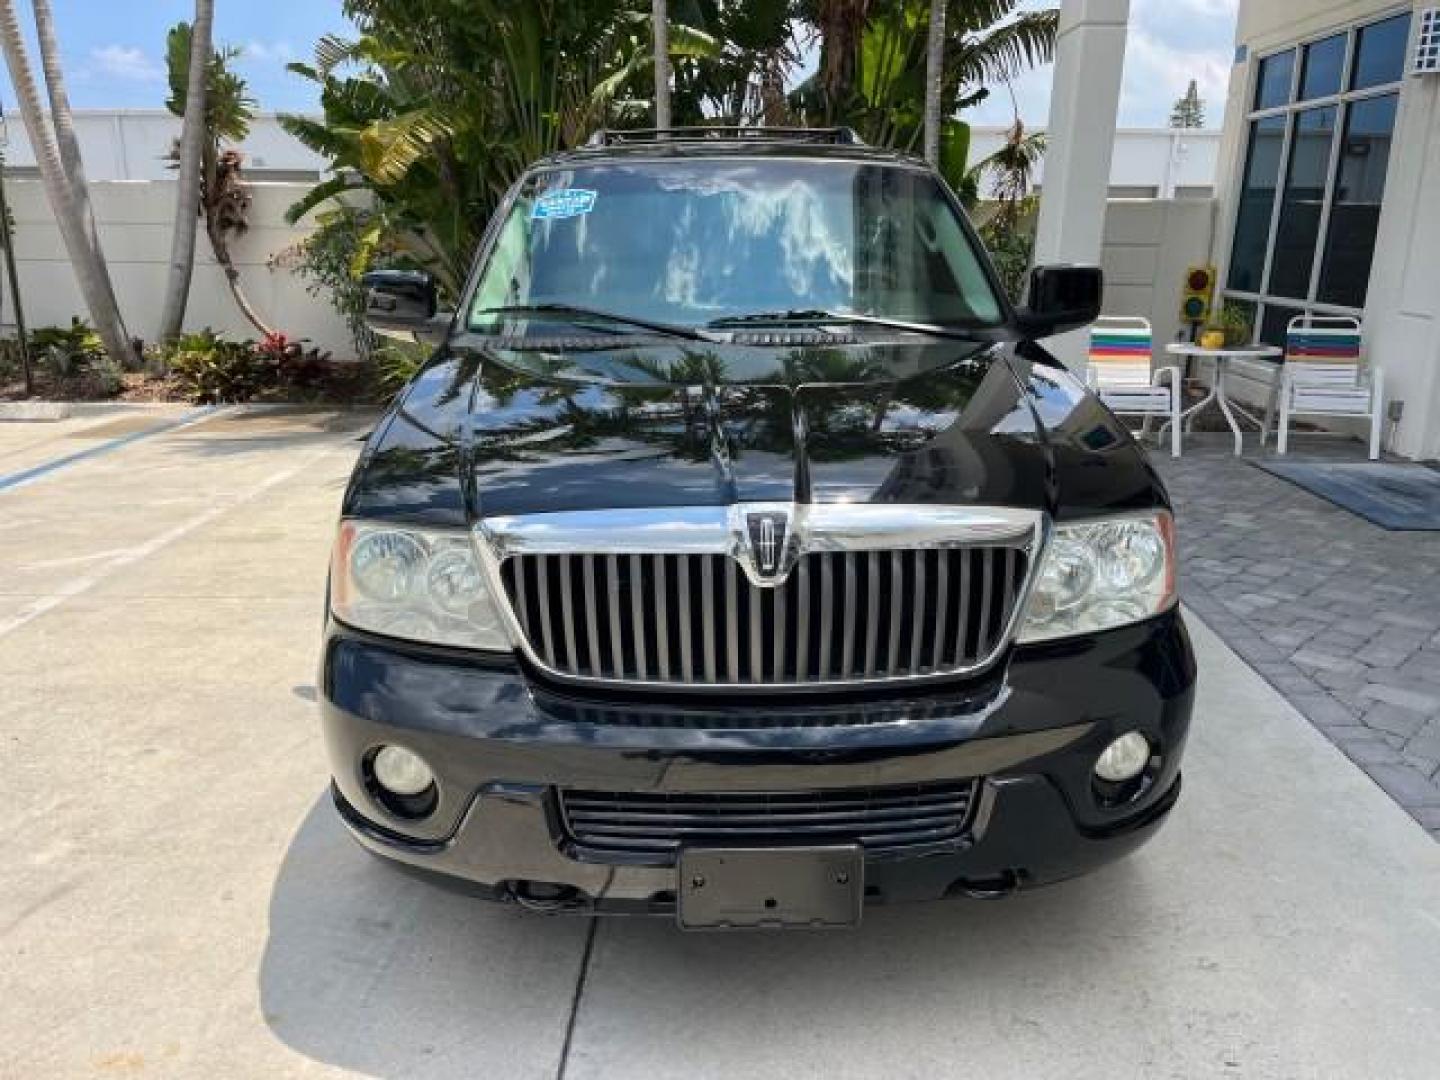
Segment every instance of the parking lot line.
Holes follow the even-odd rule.
[[[178,418],[160,422],[152,426],[11,474],[0,476],[0,493],[16,490],[71,465],[116,451],[144,439],[180,429],[216,415],[220,410],[213,406],[206,406],[189,412]]]
[[[271,489],[311,467],[337,448],[328,446],[325,450],[300,463],[272,475],[237,498],[221,505],[214,506],[159,534],[144,543],[121,551],[96,571],[67,583],[57,591],[34,601],[0,624],[0,639],[73,598],[87,592],[121,569],[142,561],[234,509],[261,496]]]

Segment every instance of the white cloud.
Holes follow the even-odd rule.
[[[166,74],[163,65],[139,48],[112,44],[91,50],[91,57],[98,74],[129,81],[144,82],[154,82],[163,80]]]
[[[243,46],[242,55],[245,60],[274,63],[283,65],[292,61],[296,55],[293,45],[288,40],[278,40],[269,42],[253,39]]]
[[[1206,104],[1208,126],[1219,126],[1232,65],[1235,9],[1234,0],[1138,0],[1133,7],[1127,45],[1120,111],[1123,124],[1138,126],[1162,126],[1167,124],[1174,101],[1184,94],[1191,79],[1196,81],[1199,95]]]
[[[1207,126],[1217,127],[1221,121],[1232,61],[1237,0],[1132,0],[1119,114],[1120,127],[1155,127],[1167,125],[1171,108],[1193,78],[1206,105]],[[1053,67],[1048,65],[1023,74],[1012,86],[1016,108],[1028,127],[1042,127],[1047,123]],[[989,99],[966,117],[977,125],[1009,125],[1014,113],[1010,92],[1001,84],[992,86]],[[1044,6],[1037,0],[1022,6]]]

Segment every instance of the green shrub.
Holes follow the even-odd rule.
[[[336,367],[330,353],[314,348],[306,348],[302,342],[293,340],[280,333],[272,333],[253,348],[273,369],[273,382],[276,387],[297,391],[306,396],[313,396],[324,392],[335,379]]]
[[[88,373],[98,396],[105,397],[113,397],[120,393],[123,387],[121,371],[108,357],[104,357],[91,363]]]
[[[210,330],[184,335],[162,353],[163,364],[177,380],[184,395],[201,404],[238,403],[264,398],[323,397],[344,381],[329,353],[302,345],[280,333],[270,335],[260,342],[232,342]]]
[[[55,326],[35,329],[30,335],[31,353],[58,379],[66,379],[82,373],[105,358],[104,345],[97,332],[79,318],[74,318],[68,328]]]
[[[415,343],[407,343],[391,340],[378,347],[374,353],[375,383],[380,394],[387,399],[394,397],[408,384],[432,353],[431,347]]]
[[[22,377],[23,369],[18,339],[0,339],[0,383],[18,380]]]
[[[325,297],[345,322],[354,343],[357,357],[365,361],[373,357],[378,340],[366,323],[366,290],[359,277],[375,257],[382,257],[387,265],[396,262],[389,249],[376,250],[374,238],[377,234],[376,216],[371,210],[338,203],[331,208],[316,214],[317,227],[309,236],[277,257],[275,263],[292,267],[306,282],[306,291],[311,297]]]
[[[1002,204],[1000,210],[979,226],[978,232],[989,254],[1006,293],[1014,303],[1019,303],[1025,290],[1033,255],[1038,204],[1034,197],[1028,197],[1009,204]]]
[[[185,394],[199,404],[246,402],[275,385],[275,365],[249,342],[231,342],[211,331],[183,335],[170,349],[166,361]]]

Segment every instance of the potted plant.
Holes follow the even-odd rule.
[[[1248,344],[1252,336],[1252,325],[1250,315],[1243,306],[1232,302],[1227,302],[1202,330],[1199,336],[1199,344],[1205,348],[1233,348]]]

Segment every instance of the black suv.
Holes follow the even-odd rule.
[[[1126,429],[1035,340],[1086,324],[1099,310],[1099,271],[1065,266],[1035,270],[1027,308],[1011,308],[955,196],[925,163],[862,145],[845,131],[702,130],[605,134],[532,167],[494,215],[456,313],[437,313],[435,285],[423,275],[385,270],[367,278],[374,327],[436,344],[436,352],[369,438],[346,494],[331,573],[323,662],[323,716],[340,816],[369,850],[531,908],[668,913],[686,927],[853,925],[866,903],[1002,894],[1072,876],[1129,852],[1153,833],[1177,800],[1196,669],[1176,602],[1174,534],[1165,489]]]

